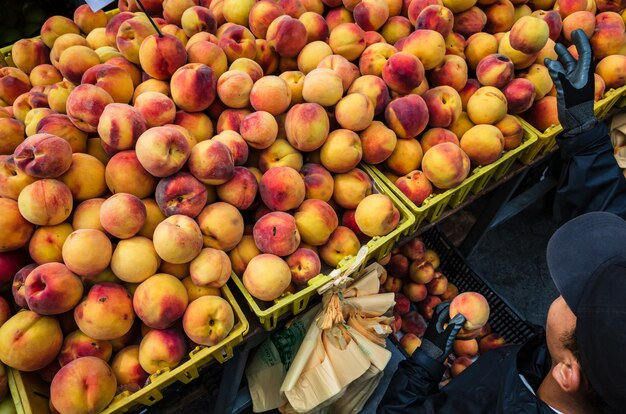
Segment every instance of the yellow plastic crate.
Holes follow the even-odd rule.
[[[375,166],[368,166],[369,170],[385,183],[403,203],[407,205],[415,217],[415,221],[408,233],[414,233],[424,221],[432,222],[438,219],[447,207],[455,208],[466,200],[470,193],[476,194],[483,190],[492,180],[498,180],[507,173],[515,161],[526,154],[536,144],[537,136],[531,132],[525,130],[523,141],[518,148],[506,152],[500,159],[489,165],[475,168],[465,180],[457,187],[431,196],[418,207],[393,183]]]
[[[537,156],[550,151],[556,144],[556,138],[563,130],[562,125],[552,125],[542,133],[529,123],[520,117],[518,117],[526,131],[536,134],[538,139],[536,144],[519,160],[527,165]],[[594,112],[597,118],[601,120],[605,118],[613,107],[626,95],[626,85],[617,89],[612,89],[606,92],[603,98],[597,101],[594,105]]]
[[[252,297],[245,287],[241,279],[233,272],[231,277],[242,293],[251,309],[259,319],[266,330],[271,330],[276,327],[279,317],[288,312],[295,315],[306,309],[310,299],[317,294],[317,289],[329,282],[331,277],[325,274],[320,274],[309,280],[307,286],[294,294],[288,293],[275,300],[268,307],[266,302],[260,301]],[[367,165],[361,164],[360,168],[367,172],[373,180],[373,184],[376,192],[388,195],[400,213],[401,217],[397,228],[386,236],[372,238],[367,244],[368,250],[366,257],[357,270],[361,270],[372,260],[379,260],[390,253],[395,243],[403,236],[409,235],[414,222],[414,217],[410,210],[391,189],[386,186],[371,170]],[[355,260],[355,256],[348,256],[341,261],[338,267],[341,271],[347,269]]]
[[[244,335],[248,332],[249,324],[244,314],[227,285],[222,288],[222,297],[230,303],[235,313],[235,326],[228,336],[219,343],[211,347],[198,346],[188,354],[190,358],[172,370],[164,369],[150,376],[150,383],[135,393],[126,391],[116,396],[112,402],[101,414],[124,413],[140,405],[149,406],[157,402],[163,398],[162,391],[176,381],[188,383],[200,376],[198,370],[214,360],[222,364],[233,356],[233,347],[243,341]],[[13,370],[9,370],[8,378],[12,396],[15,403],[18,414],[49,414],[49,384],[45,383],[36,373]]]

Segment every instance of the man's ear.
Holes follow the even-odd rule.
[[[582,383],[582,372],[578,361],[572,358],[566,358],[565,360],[558,363],[554,366],[551,372],[552,376],[564,392],[569,393],[575,393],[579,391],[583,385]]]

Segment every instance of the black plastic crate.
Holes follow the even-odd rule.
[[[529,322],[503,298],[499,296],[488,282],[470,268],[460,253],[441,231],[434,227],[420,236],[428,248],[437,252],[440,258],[440,270],[448,279],[458,287],[459,292],[472,291],[480,293],[486,298],[490,306],[490,312],[489,323],[493,331],[501,335],[509,344],[521,344],[533,337],[538,331],[537,327]]]

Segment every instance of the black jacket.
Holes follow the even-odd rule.
[[[464,372],[439,391],[438,386],[445,368],[418,350],[413,357],[400,364],[378,409],[378,414],[423,413],[456,414],[501,413],[505,414],[555,413],[522,383],[519,374],[523,374],[535,391],[549,370],[550,359],[545,342],[545,336],[541,334],[523,345],[512,345],[484,354]],[[560,224],[586,212],[597,211],[610,211],[626,219],[626,179],[616,163],[606,124],[600,123],[591,130],[577,136],[557,138],[563,163],[562,171],[555,199],[555,216]]]
[[[547,405],[536,397],[525,385],[518,375],[522,373],[530,385],[536,390],[551,367],[550,357],[546,346],[545,337],[543,333],[523,345],[510,345],[486,353],[460,375],[438,391],[438,384],[443,372],[443,365],[431,360],[425,364],[421,361],[410,358],[401,362],[377,410],[377,414],[433,414],[506,414],[555,413]],[[419,351],[413,355],[424,356]]]
[[[591,130],[577,136],[557,138],[563,162],[563,166],[555,199],[554,214],[559,223],[563,223],[583,213],[595,211],[605,211],[612,212],[626,219],[626,179],[616,162],[607,127],[604,123],[600,123]]]

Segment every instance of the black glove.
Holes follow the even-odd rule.
[[[436,307],[435,312],[422,338],[420,349],[430,357],[438,362],[443,363],[452,350],[453,343],[458,333],[466,321],[464,316],[459,314],[450,320],[449,313],[450,302],[444,302]],[[444,328],[445,323],[449,323],[445,329]]]
[[[557,93],[558,116],[566,135],[574,136],[590,129],[598,122],[594,112],[594,100],[595,84],[593,63],[594,59],[592,48],[583,30],[578,29],[572,32],[572,38],[579,55],[578,61],[571,55],[565,46],[560,43],[556,45],[555,50],[558,56],[558,61],[546,58],[544,62],[555,85]]]

